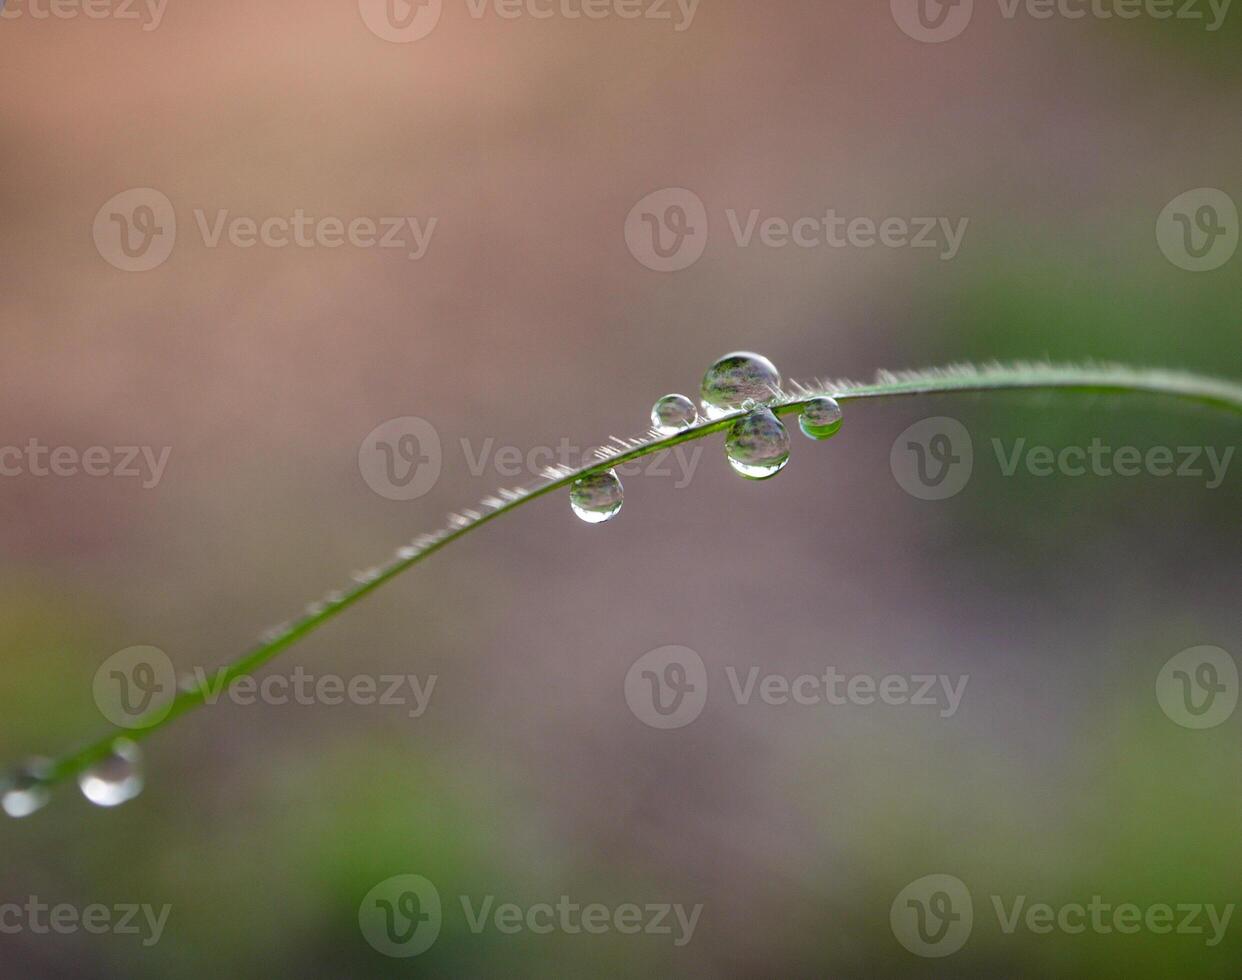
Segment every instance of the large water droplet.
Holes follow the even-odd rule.
[[[570,487],[570,499],[573,512],[583,521],[594,524],[606,522],[615,516],[621,509],[623,502],[623,486],[613,470],[583,476]]]
[[[83,794],[90,802],[100,806],[109,807],[115,806],[134,798],[142,791],[144,783],[140,748],[130,740],[118,739],[107,756],[79,776],[79,785]]]
[[[781,382],[780,374],[770,360],[761,355],[749,352],[735,352],[722,357],[709,368],[701,383],[701,405],[709,418],[717,419],[740,407],[750,398],[757,404],[765,404],[775,398]]]
[[[765,407],[758,407],[733,424],[726,439],[726,452],[730,463],[735,471],[744,477],[757,480],[767,479],[782,470],[789,459],[790,447],[788,434],[784,426],[772,411]]]
[[[697,409],[690,399],[680,394],[671,394],[658,399],[651,412],[651,425],[663,435],[672,435],[694,424],[698,417]]]
[[[4,784],[3,793],[0,797],[0,806],[9,817],[18,818],[29,816],[45,806],[50,797],[50,791],[43,781],[46,777],[50,768],[46,760],[33,759],[20,766]]]
[[[828,439],[837,433],[842,426],[843,414],[839,403],[832,397],[824,396],[809,399],[799,417],[799,427],[807,437],[817,440]]]

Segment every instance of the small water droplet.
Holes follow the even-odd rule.
[[[701,404],[708,418],[717,419],[740,407],[750,398],[757,404],[765,404],[777,397],[775,391],[781,384],[780,374],[770,360],[758,354],[750,352],[734,352],[719,359],[707,371],[701,384]]]
[[[107,756],[79,776],[79,785],[83,794],[91,803],[106,807],[116,806],[134,798],[142,791],[144,783],[141,752],[136,744],[126,739],[119,739],[114,743],[110,752]]]
[[[621,509],[623,502],[623,488],[621,482],[613,470],[583,476],[570,487],[571,507],[576,516],[588,523],[594,524],[606,522],[615,516]]]
[[[32,759],[17,768],[4,785],[3,793],[0,797],[0,806],[8,816],[15,818],[26,817],[40,810],[50,800],[50,791],[43,782],[50,770],[50,764],[44,759]]]
[[[783,424],[771,410],[761,406],[733,424],[726,439],[726,451],[729,462],[735,471],[744,477],[757,480],[770,478],[783,469],[789,459],[790,447],[788,434]]]
[[[817,440],[824,440],[832,437],[841,429],[843,418],[842,410],[836,399],[828,396],[814,397],[808,401],[799,417],[799,427],[807,437]]]
[[[651,414],[651,425],[663,435],[672,435],[694,424],[698,418],[698,412],[693,402],[686,396],[679,394],[670,394],[659,399],[653,407]]]

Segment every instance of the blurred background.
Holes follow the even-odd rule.
[[[0,757],[53,755],[107,729],[91,685],[106,658],[135,644],[159,647],[182,672],[231,660],[276,623],[513,478],[495,455],[640,433],[658,395],[696,391],[707,364],[737,347],[762,351],[789,377],[873,377],[874,371],[1003,358],[1124,361],[1242,377],[1236,211],[1202,212],[1202,187],[1240,200],[1242,12],[1195,6],[1203,18],[1037,16],[990,1],[949,8],[879,3],[619,2],[538,4],[305,2],[140,5],[9,0],[0,19],[4,366],[0,413],[9,469],[0,480]],[[632,475],[618,519],[590,528],[555,494],[464,538],[285,653],[261,674],[436,678],[426,705],[216,703],[145,742],[146,792],[115,810],[93,807],[68,785],[36,816],[0,822],[0,903],[170,907],[157,943],[126,932],[37,931],[18,913],[0,921],[0,973],[6,977],[773,976],[1237,976],[1242,922],[1204,933],[1003,928],[1014,903],[1228,904],[1242,901],[1241,719],[1227,710],[1207,729],[1161,704],[1162,668],[1182,650],[1207,645],[1241,656],[1239,463],[1197,476],[1006,475],[994,445],[1238,448],[1240,420],[1160,399],[997,395],[848,404],[842,434],[821,445],[795,434],[791,464],[772,482],[737,479],[716,436],[685,448],[694,471]],[[473,930],[460,901],[702,906],[692,935]],[[968,678],[958,706],[740,702],[729,677],[819,675],[831,667],[846,676]],[[935,415],[959,420],[974,442],[974,472],[951,499],[923,500],[895,480],[889,453],[906,427]],[[677,730],[652,728],[625,699],[634,661],[666,644],[691,648],[704,661],[709,693],[701,715]],[[439,938],[420,956],[394,960],[376,949],[358,914],[372,888],[407,873],[433,882],[444,905]],[[929,874],[954,876],[974,899],[968,939],[943,959],[912,953],[897,922],[903,889]],[[365,448],[376,426],[409,415],[435,430],[440,472],[413,500],[376,491]],[[778,246],[779,225],[826,214],[964,229],[958,248],[862,243]],[[102,447],[107,476],[36,474],[24,455],[31,440],[48,449]],[[1207,257],[1156,230],[1180,214],[1216,238]],[[160,477],[117,474],[127,446],[169,453]],[[316,222],[309,243],[278,245],[277,223],[301,213]]]

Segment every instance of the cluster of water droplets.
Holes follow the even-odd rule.
[[[120,738],[113,742],[105,756],[78,775],[79,789],[88,801],[98,806],[111,807],[127,802],[140,794],[144,785],[141,750],[129,739]],[[28,816],[43,808],[50,799],[49,781],[52,769],[49,760],[38,758],[29,760],[14,771],[0,791],[0,807],[9,817],[20,818]]]
[[[788,432],[771,406],[785,402],[781,376],[774,364],[762,355],[750,352],[735,352],[718,359],[706,372],[700,387],[699,407],[684,394],[668,394],[657,400],[651,411],[652,437],[670,437],[698,423],[702,417],[712,422],[740,412],[744,413],[729,428],[725,442],[727,460],[736,473],[748,479],[761,480],[772,477],[786,466],[791,451]],[[574,513],[587,523],[601,523],[611,519],[621,510],[624,489],[614,470],[581,477],[570,488],[570,502]],[[842,410],[837,400],[829,396],[814,396],[804,401],[798,427],[809,439],[824,440],[834,436],[842,426]]]
[[[726,433],[725,448],[729,464],[741,477],[758,480],[770,478],[786,466],[790,453],[789,434],[773,409],[797,399],[803,404],[798,426],[807,437],[821,441],[836,434],[842,423],[841,408],[835,399],[817,394],[795,384],[792,398],[783,392],[781,374],[767,357],[749,352],[733,352],[715,362],[703,376],[698,406],[684,394],[668,394],[653,404],[648,433],[636,439],[613,439],[594,452],[599,463],[638,453],[658,439],[674,436],[698,424],[737,415]],[[570,467],[554,464],[540,473],[541,483],[500,489],[473,508],[450,514],[440,531],[419,535],[399,548],[387,562],[353,573],[349,588],[333,590],[305,607],[301,616],[266,630],[259,641],[270,645],[349,601],[359,591],[389,577],[472,526],[574,473]],[[79,786],[86,799],[99,806],[116,806],[140,795],[144,784],[141,753],[135,742],[119,737],[100,760],[78,775]],[[49,801],[53,765],[44,759],[31,759],[16,770],[0,786],[0,808],[11,817],[25,817],[41,809]],[[614,467],[576,479],[569,491],[572,512],[587,523],[605,523],[622,509],[624,490]],[[183,694],[197,693],[198,681],[190,677],[179,685]]]

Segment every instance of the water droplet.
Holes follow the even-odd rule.
[[[143,782],[141,752],[135,743],[121,738],[114,743],[110,752],[107,756],[79,776],[79,785],[83,794],[90,802],[100,806],[109,807],[115,806],[134,798],[143,790]]]
[[[671,394],[658,399],[651,412],[651,425],[663,435],[672,435],[694,424],[698,418],[698,412],[693,402],[682,394]]]
[[[799,417],[799,425],[802,431],[807,437],[817,440],[829,439],[840,430],[843,418],[841,407],[835,398],[825,396],[812,398],[808,401]]]
[[[709,418],[717,419],[740,407],[748,399],[753,399],[756,404],[765,404],[775,398],[781,382],[780,374],[770,360],[761,355],[749,352],[735,352],[722,357],[709,368],[701,383],[701,405]]]
[[[784,426],[772,411],[761,406],[733,424],[726,439],[726,452],[730,463],[735,471],[744,477],[757,480],[767,479],[782,470],[789,459],[790,447],[788,434]]]
[[[50,791],[43,782],[50,770],[50,764],[44,759],[32,759],[16,769],[10,778],[4,785],[3,793],[0,797],[0,806],[8,816],[15,818],[26,817],[36,812],[46,805],[50,797]]]
[[[571,507],[576,516],[585,522],[594,524],[606,522],[615,516],[621,509],[623,502],[623,486],[614,471],[610,470],[585,476],[574,482],[570,490]]]

